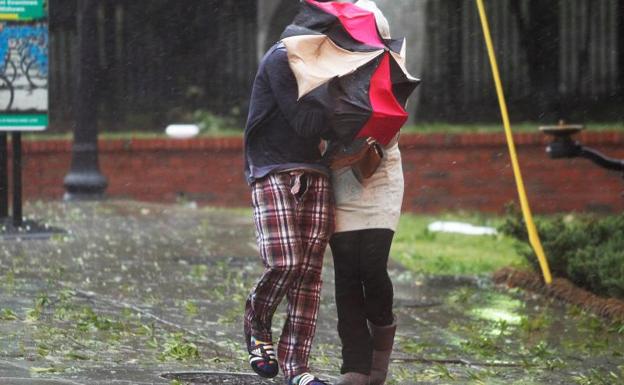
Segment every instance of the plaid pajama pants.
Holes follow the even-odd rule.
[[[310,173],[293,172],[272,174],[252,184],[252,197],[257,239],[265,271],[247,299],[245,313],[245,334],[264,341],[272,341],[271,328],[273,315],[283,298],[287,297],[287,316],[278,345],[278,360],[284,375],[289,378],[308,371],[308,359],[315,331],[322,284],[321,276],[324,253],[329,239],[333,231],[333,194],[327,177]]]

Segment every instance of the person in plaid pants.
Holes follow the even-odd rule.
[[[245,135],[245,173],[251,188],[258,247],[263,261],[264,271],[247,299],[245,310],[244,329],[250,365],[258,375],[269,378],[276,377],[280,366],[288,385],[322,385],[326,383],[309,373],[308,360],[315,331],[320,299],[322,266],[324,253],[333,229],[334,206],[328,168],[322,163],[319,147],[321,138],[330,138],[330,118],[323,107],[303,106],[297,102],[297,83],[288,63],[287,53],[283,44],[278,43],[270,49],[262,60],[254,83]],[[287,301],[287,317],[280,337],[276,356],[271,330],[272,319],[277,307],[285,297]]]

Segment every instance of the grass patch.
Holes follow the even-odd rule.
[[[497,228],[504,222],[505,218],[488,215],[478,214],[454,213],[435,215],[417,215],[409,213],[403,213],[393,243],[390,256],[413,271],[431,274],[488,274],[504,267],[510,266],[520,268],[529,268],[529,264],[517,251],[517,241],[511,237],[500,234],[493,236],[470,236],[458,234],[436,233],[428,231],[427,227],[431,222],[443,220],[465,222],[479,226],[488,226]],[[210,212],[227,213],[248,217],[250,222],[253,214],[250,208],[225,208],[207,207],[203,209]]]
[[[459,214],[449,214],[434,216],[403,214],[394,240],[391,252],[392,257],[411,270],[429,274],[486,274],[506,266],[521,267],[528,267],[527,262],[515,251],[513,238],[502,235],[472,236],[459,234],[441,233],[430,232],[427,227],[430,223],[438,220],[461,221],[475,225],[497,227],[503,222],[502,218],[479,215]]]

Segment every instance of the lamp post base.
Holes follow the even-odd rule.
[[[71,172],[64,178],[64,184],[66,191],[64,198],[65,201],[77,201],[100,200],[105,199],[105,193],[108,183],[106,178],[97,170],[93,171]]]

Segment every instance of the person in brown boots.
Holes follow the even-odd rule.
[[[349,167],[332,172],[332,182],[336,204],[335,217],[335,232],[330,241],[335,270],[335,293],[338,318],[338,331],[342,345],[342,358],[341,375],[336,385],[380,385],[385,383],[397,325],[392,311],[393,301],[393,287],[387,271],[387,265],[391,244],[401,211],[404,184],[402,167],[397,135],[385,148],[382,163],[372,177],[359,181]],[[390,38],[390,29],[387,20],[373,1],[361,0],[354,4],[374,13],[380,35],[385,38]]]
[[[392,352],[396,329],[396,321],[393,320],[392,324],[385,326],[378,326],[369,322],[369,327],[371,331],[371,335],[373,340],[373,351],[369,384],[372,385],[379,385],[384,384],[387,377],[391,354]]]

